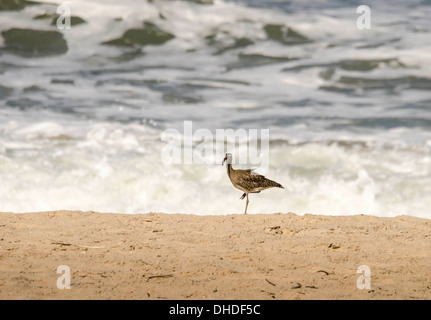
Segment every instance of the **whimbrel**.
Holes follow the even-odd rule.
[[[263,176],[253,172],[253,169],[241,170],[237,170],[233,169],[232,164],[232,156],[230,153],[226,153],[225,157],[222,162],[222,166],[226,161],[227,173],[233,185],[238,189],[245,193],[239,198],[243,200],[246,196],[246,205],[244,214],[246,214],[249,201],[248,194],[251,193],[259,193],[263,190],[274,187],[284,188],[282,185],[274,181],[268,179]]]

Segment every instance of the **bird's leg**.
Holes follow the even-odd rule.
[[[246,205],[244,214],[247,214],[247,209],[249,201],[248,194],[247,192],[246,197],[247,197],[246,200]]]
[[[240,197],[241,200],[245,198],[244,197],[246,196],[246,193],[242,193],[244,194]]]

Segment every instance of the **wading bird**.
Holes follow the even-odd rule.
[[[226,161],[227,173],[233,185],[238,189],[245,193],[239,198],[243,200],[246,196],[246,205],[244,214],[246,214],[249,201],[248,194],[251,193],[259,193],[263,190],[274,187],[284,188],[282,185],[274,181],[268,179],[263,176],[253,172],[253,169],[241,170],[235,170],[232,166],[232,154],[226,153],[225,157],[222,162],[222,166]]]

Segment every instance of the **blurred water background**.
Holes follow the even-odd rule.
[[[215,132],[217,128],[270,129],[270,139],[269,160],[269,170],[264,174],[284,185],[286,189],[270,190],[250,197],[249,213],[293,212],[336,215],[365,214],[380,216],[408,215],[431,218],[431,38],[431,1],[321,1],[199,0],[191,1],[95,0],[47,1],[0,0],[0,211],[21,212],[66,209],[129,213],[148,212],[211,214],[242,213],[244,205],[240,191],[233,188],[219,159],[208,165],[167,164],[160,161],[161,150],[167,145],[160,135],[167,129],[183,130],[184,121],[192,121],[194,129],[205,128]],[[358,30],[356,8],[363,3],[371,7],[371,30]],[[69,6],[72,15],[70,31],[57,29],[58,5]]]

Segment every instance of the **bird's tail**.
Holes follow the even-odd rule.
[[[267,179],[270,181],[270,187],[276,187],[285,189],[284,188],[281,184],[280,184],[272,180]]]

